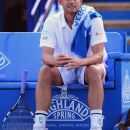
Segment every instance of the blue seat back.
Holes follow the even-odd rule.
[[[0,81],[20,81],[21,79],[21,74],[23,70],[24,69],[25,69],[29,70],[29,74],[28,77],[29,81],[36,81],[39,68],[41,67],[41,49],[39,46],[40,33],[0,33],[0,72]]]
[[[126,33],[122,33],[112,32],[108,32],[105,34],[107,34],[107,38],[108,42],[105,44],[106,49],[108,53],[113,52],[117,52],[126,53],[127,49],[126,38]]]

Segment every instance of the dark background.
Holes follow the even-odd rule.
[[[44,7],[46,0],[42,0],[40,6],[37,11],[34,17],[33,18],[30,14],[30,10],[32,9],[33,5],[35,2],[35,0],[0,0],[0,31],[12,32],[21,32],[32,31],[37,20],[38,20],[39,14],[43,12],[44,11]],[[129,0],[85,0],[83,1],[90,2],[122,2],[129,2]]]

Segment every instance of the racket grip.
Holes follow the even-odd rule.
[[[21,87],[21,94],[24,94],[25,91],[27,78],[28,72],[27,70],[24,70],[22,74],[22,78]]]

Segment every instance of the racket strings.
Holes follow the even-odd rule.
[[[1,130],[32,130],[33,124],[34,122],[32,113],[31,113],[27,110],[23,108],[19,108],[15,110],[10,113],[6,118],[4,122],[3,129]]]

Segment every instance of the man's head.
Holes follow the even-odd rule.
[[[75,14],[78,10],[79,8],[82,3],[82,0],[59,0],[59,2],[63,7],[65,13],[69,13],[72,14],[70,13]]]

